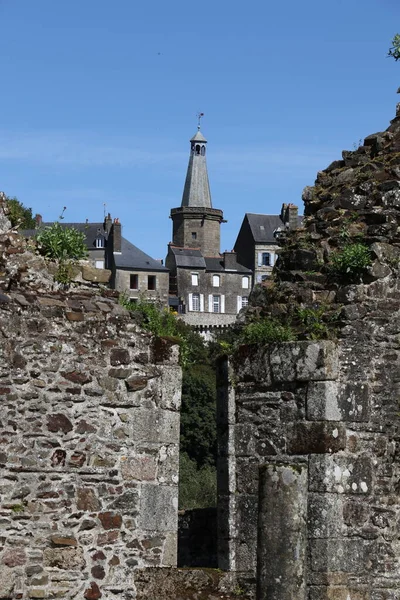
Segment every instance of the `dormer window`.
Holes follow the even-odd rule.
[[[100,236],[101,237],[97,237],[95,241],[95,247],[100,249],[105,247],[105,242],[104,237]]]

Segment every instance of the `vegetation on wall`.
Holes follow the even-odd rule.
[[[372,262],[371,253],[369,247],[361,243],[354,243],[350,244],[346,244],[341,250],[331,253],[329,266],[330,272],[333,276],[339,279],[343,282],[355,283],[360,281],[363,275]]]
[[[70,283],[73,275],[73,270],[74,266],[78,260],[85,258],[88,254],[85,241],[85,234],[72,227],[63,227],[59,222],[55,222],[50,225],[39,229],[36,236],[37,246],[39,253],[48,258],[57,262],[58,267],[55,278],[59,283],[66,284]]]
[[[6,203],[8,211],[7,217],[8,217],[13,227],[18,227],[18,229],[31,229],[35,228],[36,224],[35,219],[32,214],[32,209],[27,207],[15,197],[6,197]]]

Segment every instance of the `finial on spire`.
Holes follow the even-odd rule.
[[[200,131],[200,127],[201,119],[204,115],[204,113],[200,112],[197,115],[198,119],[198,123],[197,127],[198,131]]]

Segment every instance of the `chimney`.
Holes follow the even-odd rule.
[[[107,235],[109,234],[112,226],[112,221],[110,213],[108,213],[107,216],[104,221],[104,230],[106,231]]]
[[[42,222],[42,215],[38,214],[36,214],[35,217],[36,224],[36,228],[39,228],[41,226]]]
[[[112,229],[111,228],[112,244],[112,248],[113,252],[116,252],[121,253],[122,249],[122,241],[121,224],[118,218],[115,218],[113,222]]]
[[[225,270],[237,270],[237,257],[236,252],[232,251],[228,252],[229,251],[224,251],[223,256],[224,266]]]
[[[290,230],[294,230],[298,228],[298,208],[296,205],[289,203],[291,204],[282,204],[281,214],[280,216],[286,227]]]

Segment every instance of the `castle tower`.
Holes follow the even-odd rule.
[[[221,210],[212,208],[211,198],[206,161],[206,149],[207,141],[201,132],[199,123],[197,133],[190,139],[190,155],[181,206],[171,210],[171,216],[173,223],[173,246],[200,249],[203,256],[219,256],[220,250],[220,224],[223,220],[223,214]]]

